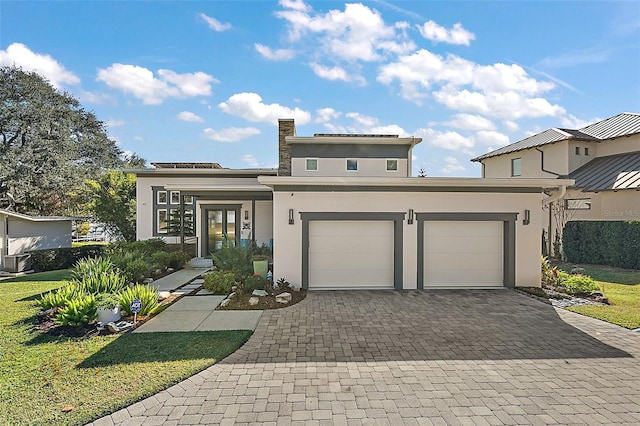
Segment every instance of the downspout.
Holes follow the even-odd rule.
[[[541,171],[558,176],[558,177],[563,175],[560,174],[552,171],[546,170],[545,171],[544,164],[544,152],[537,147],[535,148],[541,155]]]

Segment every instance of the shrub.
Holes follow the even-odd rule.
[[[70,268],[80,260],[87,257],[99,257],[104,253],[105,245],[87,245],[83,246],[30,251],[31,257],[32,268],[37,272],[65,269]]]
[[[556,287],[564,287],[564,283],[570,276],[571,275],[554,267],[552,271],[553,278],[551,284],[552,285]]]
[[[156,252],[151,255],[150,260],[153,270],[159,269],[163,271],[168,268],[171,261],[171,254],[163,251],[159,252]]]
[[[88,295],[69,300],[66,306],[60,309],[54,319],[55,322],[62,325],[76,326],[76,327],[84,325],[96,319],[97,315],[97,309],[95,297],[94,295]]]
[[[96,305],[98,309],[106,309],[110,310],[114,309],[120,305],[120,298],[117,294],[107,293],[101,293],[96,296]]]
[[[121,308],[124,315],[132,315],[130,307],[131,302],[136,299],[140,300],[142,304],[142,308],[138,315],[147,315],[153,312],[158,306],[158,296],[156,288],[145,285],[137,285],[135,286],[124,290],[119,294]]]
[[[571,275],[561,284],[566,290],[569,294],[591,293],[591,292],[599,290],[599,287],[591,277],[583,275]]]
[[[549,285],[552,285],[554,278],[553,270],[548,259],[549,258],[545,256],[541,256],[541,274],[542,282]]]
[[[187,253],[178,251],[169,253],[169,261],[168,266],[174,269],[179,269],[183,267],[185,263],[187,263],[192,257]]]
[[[74,268],[72,280],[81,291],[87,294],[110,293],[116,293],[122,290],[126,285],[126,281],[124,275],[118,270],[116,270],[114,265],[109,258],[98,257],[83,259],[77,262]]]
[[[243,283],[244,290],[248,292],[253,292],[253,290],[264,290],[269,284],[266,278],[259,275],[252,275],[247,277],[246,277]]]
[[[570,262],[577,263],[606,265],[631,269],[640,269],[640,228],[640,221],[571,221],[566,224],[563,233],[563,248],[565,256]]]
[[[229,271],[233,270],[248,275],[253,273],[252,253],[249,249],[239,246],[235,246],[232,241],[225,239],[221,249],[212,254],[212,258],[215,266],[220,270],[225,271]]]
[[[47,310],[57,308],[62,308],[68,305],[71,300],[75,299],[78,293],[76,286],[72,285],[68,285],[47,293],[41,296],[37,303],[42,310]]]
[[[116,254],[112,255],[111,259],[114,264],[123,274],[127,282],[132,282],[136,283],[141,282],[148,276],[151,275],[152,270],[151,267],[144,259],[146,255],[134,252],[127,252],[129,253]]]
[[[120,241],[112,243],[107,247],[106,252],[109,255],[129,253],[135,252],[150,255],[156,252],[164,251],[165,245],[164,241],[158,237],[153,239],[134,241]]]
[[[237,282],[237,274],[231,271],[218,271],[213,273],[209,274],[204,277],[204,282],[203,287],[208,290],[218,295],[226,295],[232,292],[232,288]]]
[[[277,286],[279,290],[287,291],[291,290],[291,286],[289,282],[283,277],[281,277],[281,278],[277,280]]]

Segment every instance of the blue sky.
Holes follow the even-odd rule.
[[[480,176],[480,168],[471,158],[551,127],[577,128],[624,111],[640,113],[640,2],[493,2],[369,1],[358,3],[323,1],[101,1],[0,1],[0,65],[16,64],[44,75],[57,87],[69,91],[108,125],[108,131],[123,150],[137,153],[148,161],[187,161],[216,162],[230,168],[271,167],[277,165],[277,118],[296,118],[298,136],[320,133],[384,133],[421,137],[424,141],[414,149],[414,176],[421,167],[431,176]]]

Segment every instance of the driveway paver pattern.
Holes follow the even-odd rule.
[[[253,336],[242,348],[214,366],[162,392],[92,423],[96,425],[209,424],[394,424],[490,425],[511,424],[640,424],[640,334],[610,324],[553,307],[511,290],[427,290],[423,291],[357,291],[311,292],[303,302],[285,309],[265,311]]]

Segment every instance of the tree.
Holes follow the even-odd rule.
[[[96,179],[105,170],[123,166],[122,152],[107,135],[104,123],[98,120],[93,113],[85,111],[71,94],[57,90],[43,77],[33,72],[27,72],[15,67],[0,67],[0,199],[8,199],[10,193],[15,200],[15,210],[24,213],[35,213],[43,215],[76,213],[78,207],[76,194],[81,191],[86,179]]]
[[[127,241],[134,241],[136,237],[136,178],[134,174],[117,170],[113,170],[102,174],[99,179],[86,181],[90,200],[86,207],[95,215],[96,219],[108,226],[114,233],[119,234]]]

